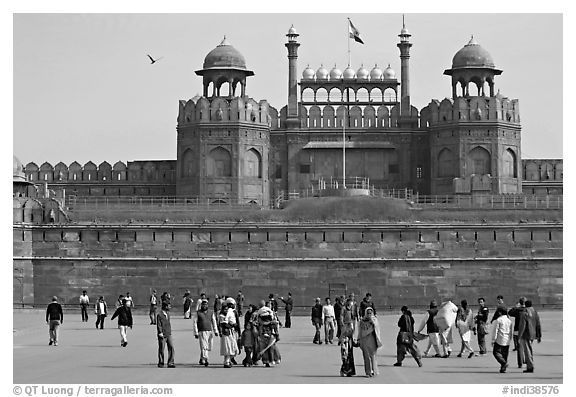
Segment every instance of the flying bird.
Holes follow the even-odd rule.
[[[147,55],[150,60],[152,65],[153,64],[155,63],[164,57],[160,57],[156,59],[154,59],[151,55],[147,54]]]

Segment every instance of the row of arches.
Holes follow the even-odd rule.
[[[345,101],[360,102],[397,102],[398,98],[398,93],[396,89],[392,87],[388,87],[384,88],[380,87],[371,88],[370,90],[364,87],[356,88],[342,88],[334,87],[330,89],[322,87],[315,88],[307,87],[302,90],[301,95],[302,101],[307,102],[332,102],[337,103]]]
[[[232,155],[230,151],[222,146],[219,146],[209,151],[206,158],[206,177],[233,177],[233,172]],[[254,148],[250,148],[242,155],[243,166],[239,173],[241,176],[255,178],[262,178],[263,172],[263,167],[262,156],[260,152]],[[186,149],[183,153],[181,171],[183,177],[191,177],[198,176],[199,172],[199,164],[195,155],[192,149]]]
[[[471,175],[495,175],[492,169],[492,157],[490,152],[482,146],[476,146],[467,153],[466,160],[466,176]],[[454,152],[448,148],[442,148],[437,155],[437,177],[455,177],[459,176],[458,165],[458,158]],[[503,152],[502,163],[502,167],[498,174],[502,177],[518,178],[518,166],[517,155],[512,149],[508,148]]]
[[[558,160],[557,161],[549,160],[523,160],[522,164],[523,170],[523,179],[527,181],[563,181],[563,162]]]

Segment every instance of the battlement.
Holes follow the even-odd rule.
[[[242,98],[240,97],[229,98],[219,97],[208,98],[204,97],[196,97],[187,101],[183,100],[179,100],[178,126],[199,123],[228,122],[228,121],[252,123],[270,127],[273,115],[277,115],[277,111],[269,105],[265,99],[258,102],[251,98],[247,97]]]
[[[60,161],[55,167],[46,161],[39,167],[33,162],[28,163],[24,169],[26,180],[33,182],[57,183],[61,182],[86,183],[114,183],[130,181],[137,182],[174,183],[176,163],[174,160],[152,160],[150,161],[134,161],[125,163],[121,161],[116,162],[113,166],[109,163],[105,161],[97,165],[90,160],[83,166],[74,160],[69,166]]]
[[[422,109],[420,114],[421,120],[420,127],[430,127],[439,124],[445,123],[475,121],[501,121],[518,124],[520,123],[519,102],[516,98],[512,100],[499,95],[492,97],[485,97],[481,96],[471,97],[457,97],[455,100],[447,98],[441,101],[435,99],[431,101],[429,105]]]

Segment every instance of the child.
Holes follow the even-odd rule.
[[[256,339],[254,334],[252,331],[252,326],[249,322],[245,324],[244,332],[242,332],[240,342],[240,350],[243,346],[246,356],[242,362],[245,367],[251,367],[253,364],[252,356],[256,343]]]

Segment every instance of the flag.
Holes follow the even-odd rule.
[[[364,44],[364,43],[361,37],[360,38],[360,33],[356,27],[353,24],[349,18],[349,37],[354,39],[357,42]]]

